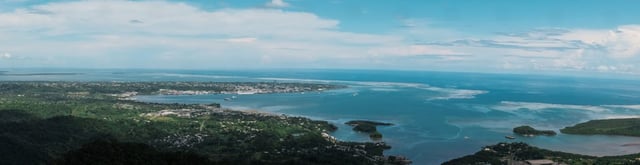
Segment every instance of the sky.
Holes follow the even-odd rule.
[[[313,68],[423,70],[489,72],[610,74],[636,76],[640,73],[640,12],[640,0],[589,0],[573,1],[543,0],[518,1],[508,0],[404,0],[400,1],[378,0],[212,0],[190,1],[56,1],[34,0],[1,0],[0,5],[0,68],[48,67],[83,68],[149,68],[172,69]]]

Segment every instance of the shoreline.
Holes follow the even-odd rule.
[[[369,119],[357,118],[347,118],[331,119],[315,116],[303,115],[299,114],[287,113],[281,113],[281,112],[265,110],[258,108],[239,106],[223,106],[221,105],[223,109],[227,109],[232,111],[236,111],[254,113],[258,114],[262,113],[271,115],[275,116],[286,115],[290,117],[300,117],[310,119],[312,120],[325,121],[336,124],[343,125],[346,127],[351,127],[347,124],[344,123],[348,121],[365,120],[374,121],[386,123],[394,123],[384,127],[394,127],[403,126],[399,122],[395,122],[384,120]],[[131,100],[144,103],[156,103],[165,104],[164,102],[144,101],[140,100],[133,96]],[[144,97],[167,96],[193,96],[191,95],[136,95],[139,96]],[[202,94],[205,95],[228,95],[226,94]],[[262,94],[279,94],[277,93],[259,93]],[[326,91],[332,91],[331,89]],[[177,103],[176,101],[171,103]],[[341,90],[339,89],[333,89],[336,90]],[[355,142],[360,142],[359,140]],[[258,94],[253,94],[256,95]]]
[[[327,122],[336,127],[336,130],[332,131],[328,131],[328,134],[322,134],[330,140],[334,140],[339,142],[348,143],[354,142],[359,143],[388,144],[381,138],[376,140],[369,138],[365,141],[360,141],[346,140],[342,138],[339,138],[333,135],[340,129],[340,125],[351,127],[353,126],[340,121],[369,121],[381,124],[380,126],[393,127],[399,126],[398,124],[386,121],[374,121],[370,119],[344,119],[330,120],[325,118],[314,116],[302,115],[296,114],[280,113],[272,111],[261,110],[260,108],[237,109],[225,107],[221,105],[221,109],[225,110],[245,113],[259,115],[271,116],[278,117],[276,116],[296,117],[305,118],[311,120]],[[138,96],[144,97],[165,96],[192,96],[187,94],[172,95],[154,94],[149,95],[134,95],[127,98],[129,98],[136,102],[147,103],[153,103],[166,104],[166,103],[150,101],[142,101],[135,98]],[[397,157],[407,161],[411,162],[411,159],[404,156],[398,155],[391,155],[383,154],[383,156],[388,157]],[[201,94],[204,95],[232,95],[234,94],[222,93],[211,93],[207,94]],[[358,131],[350,130],[364,137],[369,137],[368,134]],[[347,89],[345,88],[338,88],[336,89],[324,90],[318,92],[326,92],[334,90]],[[279,93],[256,93],[248,95],[263,94],[281,94]],[[390,148],[394,148],[391,145]]]
[[[343,122],[354,120],[364,120],[379,121],[374,119],[356,118],[329,119],[321,117],[304,115],[287,113],[283,113],[275,111],[270,111],[252,107],[248,107],[244,109],[229,108],[230,110],[248,112],[253,113],[261,113],[273,115],[283,115],[299,117],[307,118],[313,120],[326,121],[336,125],[340,124],[347,125]],[[550,148],[532,144],[533,143],[527,143],[529,144],[543,148],[547,148],[551,150],[584,155],[595,156],[614,156],[629,155],[627,154],[617,154],[613,155],[599,154],[586,154],[579,152],[574,152],[555,149]],[[353,142],[376,142],[369,139],[365,134],[359,135],[366,138],[363,138],[369,140],[357,141]],[[558,135],[583,136],[594,136],[592,135],[576,135],[559,133]],[[396,127],[400,125],[395,122],[383,121],[381,122],[390,123],[394,123],[392,127]],[[337,140],[341,141],[345,141],[344,139],[334,136]],[[140,95],[143,96],[149,96],[151,97],[156,96],[160,96],[158,95]],[[620,136],[618,135],[598,135],[601,136]],[[628,146],[622,146],[622,144],[614,146],[626,147]],[[488,143],[484,145],[496,144],[494,143]],[[329,134],[333,136],[334,131]],[[218,94],[208,94],[211,95],[220,95]],[[189,96],[187,95],[177,95],[180,96]],[[324,92],[329,92],[332,90],[328,90]],[[461,130],[463,128],[457,127]],[[341,90],[340,88],[335,90]],[[143,102],[149,102],[148,100]],[[348,126],[343,128],[349,128]],[[272,94],[277,94],[276,92]],[[468,153],[471,154],[473,153]]]

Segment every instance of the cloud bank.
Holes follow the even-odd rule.
[[[159,1],[100,1],[54,2],[23,7],[7,11],[0,11],[0,49],[30,59],[21,61],[14,65],[29,67],[55,66],[62,67],[131,67],[154,68],[242,68],[246,67],[367,68],[422,69],[426,70],[483,71],[509,70],[540,71],[575,71],[640,74],[637,65],[640,61],[640,25],[621,25],[611,29],[538,28],[522,32],[506,32],[488,35],[471,33],[435,26],[424,20],[411,18],[399,22],[405,26],[385,32],[371,33],[341,30],[341,20],[321,17],[311,12],[285,10],[294,3],[281,0],[271,0],[264,3],[267,8],[226,8],[206,10],[191,4]]]

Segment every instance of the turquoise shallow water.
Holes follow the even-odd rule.
[[[158,102],[201,103],[219,102],[225,107],[244,110],[257,110],[296,115],[331,121],[341,128],[332,135],[343,140],[368,141],[368,136],[351,131],[349,127],[341,123],[354,119],[362,119],[392,122],[395,126],[381,127],[380,131],[384,134],[384,140],[394,147],[386,153],[404,155],[414,160],[415,164],[438,164],[449,159],[476,152],[483,146],[503,142],[514,126],[525,124],[544,129],[558,129],[592,119],[623,117],[632,117],[640,114],[640,82],[627,80],[600,79],[541,76],[430,72],[372,71],[344,70],[306,70],[290,71],[280,70],[258,71],[173,71],[143,70],[68,70],[68,72],[81,72],[81,75],[12,76],[0,76],[0,80],[38,80],[123,81],[275,81],[308,82],[330,83],[348,85],[350,88],[330,91],[284,94],[238,95],[234,101],[223,101],[228,95],[170,96],[139,96],[138,100]],[[517,137],[516,141],[522,141],[544,148],[593,155],[611,155],[635,153],[640,152],[640,146],[621,146],[624,144],[640,142],[640,138],[616,136],[588,136],[560,134],[552,137]],[[31,69],[22,72],[36,72]]]

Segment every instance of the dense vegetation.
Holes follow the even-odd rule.
[[[162,104],[135,102],[118,94],[134,92],[153,94],[155,90],[168,89],[191,90],[193,86],[201,90],[220,92],[238,89],[233,83],[229,83],[139,82],[0,82],[0,164],[86,164],[90,162],[94,164],[367,164],[402,163],[407,161],[389,161],[382,152],[390,147],[383,143],[362,143],[338,141],[327,134],[337,128],[326,121],[316,121],[300,117],[228,110],[214,103],[201,105],[183,104]],[[287,88],[336,88],[329,85],[299,84],[290,83]],[[238,83],[241,87],[252,86],[251,83]],[[229,88],[212,88],[221,85]]]
[[[640,160],[635,159],[640,157],[640,154],[636,154],[620,156],[616,156],[598,157],[567,153],[547,150],[527,145],[527,144],[519,142],[515,143],[501,143],[494,145],[484,147],[482,150],[474,154],[451,160],[447,162],[443,163],[443,165],[464,165],[487,164],[497,165],[513,163],[514,164],[527,164],[523,161],[543,159],[551,160],[557,163],[561,163],[573,165],[611,165],[634,164],[640,164]]]
[[[532,127],[524,125],[526,126],[523,126],[515,127],[513,130],[514,133],[521,135],[529,136],[538,135],[544,135],[551,136],[556,135],[556,132],[552,130],[538,130]]]
[[[194,153],[182,152],[165,152],[159,151],[149,145],[142,143],[120,142],[115,139],[110,139],[106,138],[85,144],[81,148],[68,152],[61,157],[53,161],[52,164],[67,165],[80,165],[93,164],[97,162],[103,162],[106,164],[153,164],[158,165],[181,164],[214,164],[205,157]]]
[[[381,133],[377,131],[377,126],[389,126],[394,124],[389,123],[385,123],[372,121],[356,120],[352,120],[354,121],[349,121],[344,124],[346,124],[352,126],[354,131],[362,132],[367,133],[369,134],[370,138],[374,139],[378,139],[382,138],[382,134]]]
[[[593,120],[568,127],[560,130],[562,133],[571,134],[594,134],[613,135],[636,136],[640,136],[640,118],[631,118],[627,119],[615,119]]]

